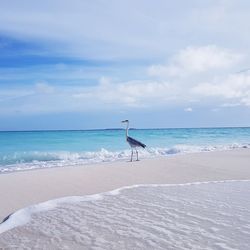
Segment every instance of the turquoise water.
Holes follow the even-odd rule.
[[[130,155],[129,147],[125,140],[125,130],[86,130],[84,131],[38,131],[16,132],[0,132],[0,172],[13,171],[26,169],[72,165],[83,164],[108,161],[123,160],[127,159]],[[245,147],[250,147],[250,128],[190,128],[188,129],[146,129],[130,130],[130,135],[146,144],[147,146],[146,150],[141,150],[140,155],[142,158],[173,154],[227,149]]]

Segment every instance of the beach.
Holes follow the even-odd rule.
[[[0,175],[0,197],[1,201],[0,212],[0,220],[19,209],[23,207],[48,200],[66,196],[93,194],[108,191],[125,186],[137,184],[153,184],[176,183],[182,183],[224,180],[235,180],[250,179],[250,149],[236,149],[234,150],[200,153],[187,154],[151,159],[144,159],[140,161],[130,162],[127,161],[119,162],[94,164],[87,166],[62,167],[9,173]]]
[[[42,215],[45,207],[45,211],[55,208],[62,203],[66,203],[71,204],[71,208],[67,208],[65,218],[56,222],[63,226],[67,217],[73,218],[78,206],[76,202],[80,202],[92,200],[90,203],[103,198],[99,198],[98,194],[104,194],[111,191],[112,195],[120,193],[118,191],[112,192],[112,190],[123,189],[123,187],[138,187],[134,185],[158,185],[167,184],[174,185],[178,188],[179,183],[184,190],[188,190],[184,187],[189,184],[222,183],[225,181],[239,181],[250,180],[250,148],[224,151],[176,155],[167,157],[161,157],[132,162],[125,161],[121,162],[106,163],[80,166],[43,169],[9,173],[0,175],[0,197],[1,201],[0,212],[0,219],[2,220],[12,213],[15,213],[0,226],[0,232],[3,231],[0,235],[0,245],[7,247],[10,239],[12,243],[12,247],[22,243],[24,248],[27,241],[17,242],[26,237],[31,240],[36,241],[40,239],[39,233],[34,235],[26,234],[25,224],[29,221],[22,222],[23,212],[22,208],[28,207],[35,204],[41,203],[42,209],[34,207]],[[177,198],[178,203],[187,198],[191,199],[195,190],[183,198]],[[243,198],[246,198],[246,194],[250,191],[248,186],[242,188]],[[229,182],[229,186],[223,189],[232,191],[233,198],[233,191],[237,189]],[[60,244],[53,246],[63,247],[66,243],[57,235],[60,239]],[[105,222],[105,214],[103,220],[99,218],[97,223],[101,224]],[[40,220],[39,225],[42,225],[48,218]],[[226,195],[222,194],[218,197],[218,202]],[[114,206],[105,204],[109,211]],[[213,187],[212,195],[216,193],[217,188]],[[97,205],[92,211],[98,210],[101,206]],[[202,205],[203,197],[197,196]],[[24,210],[27,218],[27,211],[33,211],[31,206],[30,210]],[[60,218],[60,213],[52,217],[55,218]],[[83,245],[76,240],[78,247]],[[177,197],[181,194],[176,189]],[[116,249],[119,246],[115,246],[109,249]],[[32,215],[38,212],[28,212]],[[36,226],[33,232],[41,226]],[[241,204],[246,211],[250,208],[246,208]],[[129,209],[134,209],[131,204]],[[98,236],[92,235],[91,237],[96,238]],[[205,194],[211,193],[206,190]],[[108,226],[113,228],[112,223]],[[40,242],[41,246],[46,243]],[[62,198],[62,202],[57,199]],[[109,248],[107,244],[105,250]],[[50,226],[45,224],[44,227]],[[16,213],[17,210],[21,211]]]
[[[145,159],[140,161],[130,162],[126,161],[120,162],[96,164],[88,166],[80,166],[57,168],[42,169],[10,173],[0,175],[0,197],[1,201],[0,212],[0,220],[2,220],[8,215],[21,208],[48,200],[66,196],[94,194],[112,190],[125,186],[140,184],[155,184],[201,182],[207,181],[226,180],[235,180],[250,179],[250,149],[238,149],[226,151],[199,153],[156,158],[157,159]]]

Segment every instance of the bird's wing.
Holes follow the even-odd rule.
[[[129,143],[130,141],[133,145],[138,146],[145,148],[146,146],[146,145],[137,140],[133,138],[128,136],[127,139]]]

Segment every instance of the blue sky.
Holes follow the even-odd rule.
[[[79,129],[120,127],[120,119],[131,119],[133,126],[144,128],[149,127],[199,127],[222,126],[250,126],[250,71],[238,72],[250,68],[249,50],[250,38],[249,28],[250,18],[250,1],[216,0],[192,1],[169,1],[163,0],[145,1],[105,1],[101,0],[87,1],[46,1],[38,2],[26,0],[22,1],[0,1],[0,130],[67,129]]]

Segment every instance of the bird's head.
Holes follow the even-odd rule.
[[[128,120],[124,120],[120,122],[124,123],[128,123],[130,121]]]

